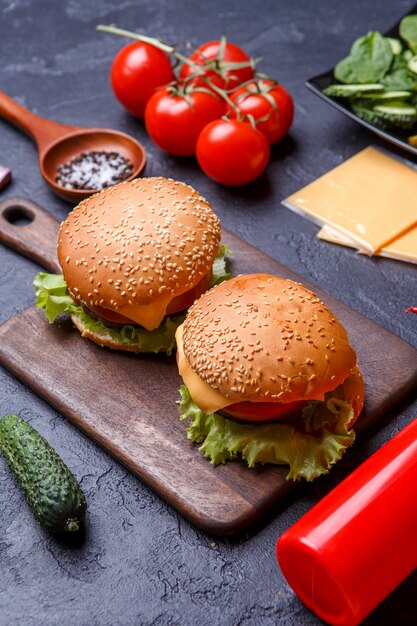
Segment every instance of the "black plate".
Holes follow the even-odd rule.
[[[335,83],[333,72],[334,72],[334,67],[328,71],[310,79],[305,83],[306,87],[329,104],[380,137],[393,144],[413,154],[417,155],[417,147],[411,146],[407,141],[407,137],[415,131],[409,129],[404,131],[399,129],[387,130],[382,130],[367,122],[358,117],[349,107],[344,100],[332,98],[324,94],[323,90],[331,84]],[[401,17],[395,25],[383,35],[388,37],[399,38],[399,27],[401,20],[406,15],[417,13],[417,3],[410,11]]]

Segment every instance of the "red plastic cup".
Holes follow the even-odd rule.
[[[277,558],[283,574],[300,599],[323,620],[334,626],[353,626],[358,624],[406,577],[417,567],[417,419],[416,419],[375,453],[280,537],[277,543]]]

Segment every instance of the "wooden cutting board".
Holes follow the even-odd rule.
[[[186,439],[186,424],[179,421],[177,404],[180,381],[174,358],[161,355],[136,355],[102,349],[84,338],[67,321],[58,326],[48,324],[43,313],[33,306],[7,320],[0,328],[0,363],[62,413],[152,488],[195,525],[213,535],[226,535],[235,533],[253,522],[292,488],[293,484],[285,480],[286,468],[270,466],[250,470],[238,461],[214,468],[202,457],[196,446]],[[417,386],[417,351],[409,344],[307,282],[301,281],[323,299],[347,329],[365,379],[366,403],[357,430],[361,431],[376,421]],[[9,198],[0,203],[0,241],[36,260],[49,270],[59,271],[55,251],[58,222],[35,203],[18,198]],[[223,241],[232,249],[232,273],[267,272],[298,280],[302,280],[287,268],[229,232],[224,232]],[[18,225],[21,217],[32,221],[26,225]]]

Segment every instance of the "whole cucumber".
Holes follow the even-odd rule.
[[[0,449],[21,488],[34,515],[41,525],[51,532],[77,531],[85,515],[86,509],[86,503],[84,495],[74,476],[56,452],[44,438],[28,423],[17,415],[7,414],[0,419]]]

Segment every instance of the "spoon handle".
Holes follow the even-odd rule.
[[[34,139],[37,144],[40,155],[54,142],[70,132],[79,128],[77,127],[63,125],[34,114],[19,104],[0,90],[0,116],[19,128]]]
[[[15,196],[11,196],[0,202],[0,241],[14,250],[36,262],[48,270],[58,274],[62,272],[58,262],[56,248],[60,223],[44,209],[35,203],[26,199]]]

